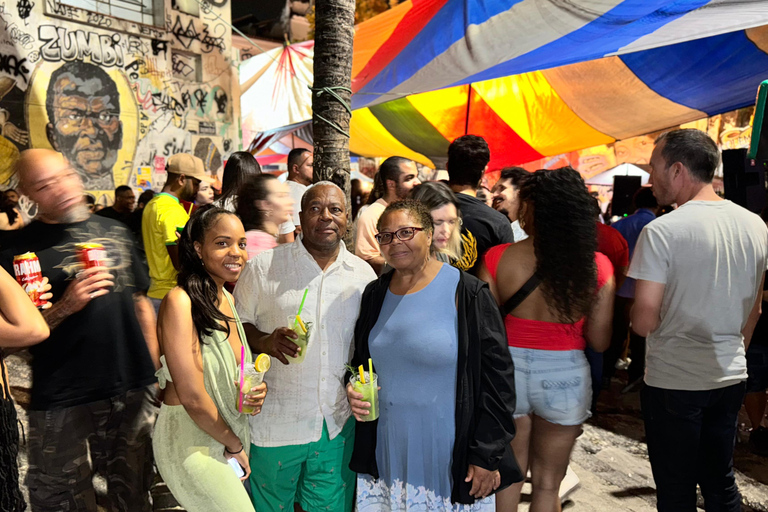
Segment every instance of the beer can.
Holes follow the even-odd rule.
[[[15,276],[17,281],[38,308],[47,304],[47,301],[41,299],[43,278],[39,260],[35,253],[31,252],[15,256],[13,262]]]
[[[82,244],[77,244],[78,257],[85,270],[88,269],[99,266],[107,266],[107,259],[106,252],[102,244],[94,243],[84,243]]]

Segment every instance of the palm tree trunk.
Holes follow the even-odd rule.
[[[355,0],[315,0],[314,90],[313,95],[314,168],[314,181],[329,180],[340,186],[345,191],[348,216],[351,211],[350,191],[349,128],[351,115],[346,106],[350,104],[355,6]],[[343,103],[333,93],[339,96]]]

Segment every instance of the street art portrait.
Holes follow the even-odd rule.
[[[46,62],[40,64],[33,75],[28,92],[27,119],[32,147],[49,147],[61,152],[82,177],[85,189],[95,191],[112,191],[117,184],[123,184],[130,174],[138,135],[138,119],[137,106],[125,77],[120,70],[108,70],[84,61],[72,61],[58,65]]]

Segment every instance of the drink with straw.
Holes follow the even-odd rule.
[[[308,292],[308,288],[306,288],[303,295],[297,314],[289,316],[287,326],[291,329],[298,335],[298,339],[292,341],[301,348],[297,357],[293,357],[286,355],[286,359],[292,364],[298,364],[303,362],[305,358],[310,334],[311,322],[302,322],[301,314]]]
[[[360,421],[366,422],[375,420],[379,418],[378,389],[378,376],[373,372],[371,359],[369,359],[369,371],[364,371],[362,365],[359,366],[357,373],[350,376],[350,381],[355,391],[363,395],[362,401],[370,403],[369,415],[361,416]]]
[[[251,392],[252,388],[261,385],[263,381],[264,375],[271,366],[271,360],[269,355],[265,354],[260,354],[253,365],[249,364],[242,364],[238,371],[238,379],[240,386],[238,397],[238,411],[245,414],[250,414],[254,412],[254,406],[245,405],[246,398]]]
[[[286,355],[286,359],[292,364],[298,364],[303,362],[306,355],[309,338],[310,336],[311,322],[304,323],[299,315],[298,315],[288,317],[288,327],[298,334],[298,339],[292,339],[293,342],[300,347],[300,351],[297,357],[293,357]]]

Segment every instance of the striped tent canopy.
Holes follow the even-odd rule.
[[[526,162],[651,132],[753,104],[758,83],[768,77],[768,2],[735,0],[679,0],[674,2],[647,0],[582,0],[574,3],[551,0],[409,0],[357,27],[353,64],[353,112],[349,150],[361,156],[401,155],[429,165],[442,167],[450,141],[468,132],[483,135],[491,145],[491,169]],[[308,91],[300,90],[290,101],[304,105],[312,104]]]

